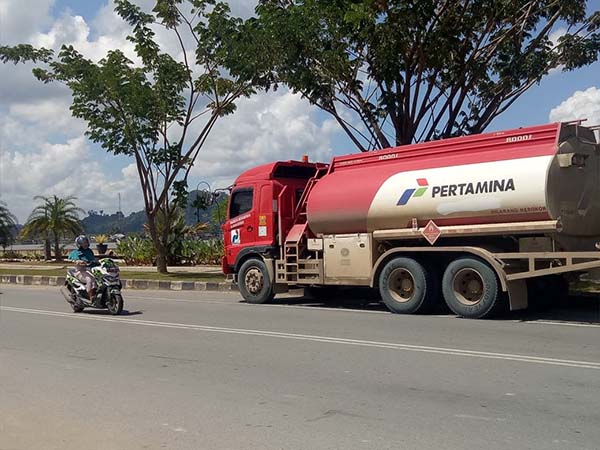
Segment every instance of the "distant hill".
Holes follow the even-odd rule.
[[[138,233],[143,231],[143,226],[146,222],[146,216],[144,211],[134,212],[125,217],[120,211],[109,215],[101,211],[88,211],[88,216],[83,219],[82,223],[87,234],[95,234]],[[211,232],[218,232],[219,228],[218,224],[212,222],[213,210],[217,205],[213,205],[205,210],[193,208],[192,204],[196,198],[196,191],[190,191],[188,198],[188,205],[185,212],[186,223],[191,225],[199,222],[204,223],[211,223]],[[221,218],[222,222],[225,219]]]
[[[87,234],[107,234],[141,232],[146,221],[146,216],[144,211],[135,212],[125,217],[120,211],[110,215],[102,213],[104,212],[88,211],[89,215],[81,221]]]

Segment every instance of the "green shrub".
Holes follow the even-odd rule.
[[[45,260],[45,256],[44,253],[35,251],[34,252],[30,252],[25,255],[26,259],[31,260],[37,261],[41,261]]]
[[[176,252],[173,256],[177,263],[182,264],[198,265],[215,264],[220,264],[224,252],[223,241],[216,239],[203,240],[187,239],[183,239],[178,243]]]
[[[117,246],[117,252],[120,257],[122,257],[127,265],[154,265],[156,253],[152,241],[148,239],[137,236],[129,236],[119,242]]]
[[[23,256],[18,252],[11,250],[2,250],[1,255],[2,259],[8,260],[8,261],[21,259]]]
[[[200,240],[196,239],[184,238],[173,242],[170,250],[169,261],[169,265],[219,265],[224,252],[224,248],[222,240],[216,239]],[[155,257],[156,253],[151,240],[149,239],[136,236],[130,236],[120,241],[117,246],[117,254],[124,259],[127,265],[151,265],[155,263]]]

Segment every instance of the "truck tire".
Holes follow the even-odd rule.
[[[242,296],[248,303],[257,304],[269,303],[274,297],[273,284],[269,276],[266,265],[261,259],[256,258],[252,258],[245,261],[242,265],[239,272],[238,281],[239,289]]]
[[[402,314],[413,314],[429,312],[434,306],[436,301],[434,284],[435,286],[435,281],[427,270],[417,261],[411,258],[397,257],[386,263],[379,277],[379,290],[383,302],[391,312]]]
[[[449,308],[456,314],[462,317],[476,319],[490,317],[497,313],[505,305],[499,289],[499,283],[495,272],[488,264],[481,260],[473,257],[460,257],[449,264],[444,273],[442,281],[442,289],[444,298]]]

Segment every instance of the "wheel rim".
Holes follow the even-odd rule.
[[[485,287],[483,277],[477,270],[470,268],[465,268],[460,270],[454,275],[453,286],[454,293],[458,301],[463,305],[470,306],[478,304],[483,298],[485,293]]]
[[[403,303],[410,301],[413,297],[415,290],[415,282],[413,276],[408,270],[402,268],[398,268],[393,270],[388,279],[388,290],[391,296],[396,302]]]
[[[264,285],[264,278],[261,270],[255,267],[253,267],[247,271],[244,280],[246,288],[250,294],[254,295],[258,295],[261,291]]]
[[[110,295],[110,297],[107,305],[110,312],[114,312],[118,310],[118,297],[115,295]]]

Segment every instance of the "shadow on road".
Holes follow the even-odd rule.
[[[519,320],[524,322],[542,320],[572,322],[590,324],[600,324],[600,297],[588,297],[570,296],[558,305],[546,310],[539,310],[529,309],[521,311],[507,312],[498,317],[492,320]],[[303,296],[301,292],[297,292],[284,297],[282,296],[276,298],[275,303],[282,305],[299,306],[319,308],[335,308],[353,310],[388,311],[385,305],[372,295],[362,295],[358,293],[341,293],[329,296],[327,299],[308,296]],[[433,314],[453,316],[453,314],[440,298],[440,303]]]
[[[111,315],[109,311],[107,310],[91,309],[87,309],[83,312],[86,314],[95,315],[105,315],[109,316]],[[124,309],[119,316],[129,316],[142,315],[143,311],[139,310],[135,311],[131,311]]]
[[[600,298],[596,297],[588,297],[570,296],[562,301],[555,307],[543,311],[527,310],[514,312],[506,317],[515,320],[529,321],[542,320],[560,321],[593,324],[600,324]]]

